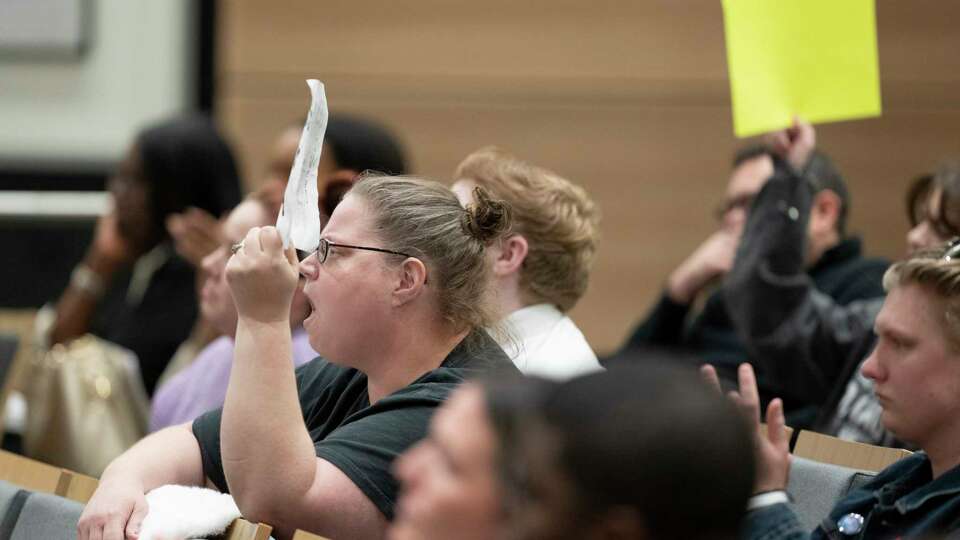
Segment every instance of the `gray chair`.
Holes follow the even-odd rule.
[[[794,456],[791,462],[788,490],[794,499],[798,517],[806,529],[813,531],[829,513],[837,502],[853,489],[858,488],[874,477],[875,473],[818,462]]]
[[[0,540],[5,540],[9,538],[12,531],[18,518],[23,505],[30,492],[18,486],[5,481],[0,481]]]
[[[0,480],[0,516],[5,516],[17,493],[22,490],[22,488],[8,482]]]
[[[81,503],[53,495],[42,493],[30,493],[25,502],[10,536],[10,540],[74,540],[77,536],[77,523],[84,507]]]

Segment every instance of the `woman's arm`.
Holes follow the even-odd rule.
[[[83,260],[74,270],[71,279],[56,305],[56,316],[49,335],[50,344],[63,343],[84,335],[87,331],[95,310],[114,274],[119,268],[131,261],[130,249],[118,233],[115,214],[111,213],[99,218],[94,239]]]
[[[205,484],[199,446],[188,423],[159,431],[143,439],[111,463],[102,475],[98,488],[86,506],[78,524],[78,539],[83,540],[94,538],[108,540],[122,540],[126,535],[135,537],[148,510],[145,495],[149,491],[162,485],[173,484],[198,486]]]
[[[284,253],[279,235],[274,228],[251,229],[244,241],[242,250],[228,262],[227,275],[239,312],[234,361],[222,416],[221,433],[221,455],[228,486],[245,518],[270,524],[284,536],[297,528],[307,528],[335,538],[373,538],[381,536],[387,524],[381,513],[345,474],[329,462],[317,458],[313,443],[303,419],[292,361],[292,350],[289,318],[290,302],[300,274],[293,250]]]
[[[345,473],[329,462],[316,457],[314,446],[303,420],[290,353],[290,331],[285,322],[272,326],[242,321],[238,326],[235,359],[222,418],[221,449],[224,471],[231,492],[246,520],[270,523],[283,537],[300,527],[337,539],[382,537],[387,525],[385,517]]]

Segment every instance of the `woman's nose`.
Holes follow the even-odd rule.
[[[930,239],[930,228],[927,221],[923,221],[908,231],[906,238],[907,242],[908,252],[912,253],[929,246],[932,242]]]
[[[315,254],[310,254],[299,263],[299,274],[308,280],[308,281],[316,279],[319,269],[319,263]]]

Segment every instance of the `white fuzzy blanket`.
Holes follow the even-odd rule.
[[[192,538],[204,538],[222,533],[233,521],[242,515],[231,496],[207,488],[172,485],[166,485],[152,490],[146,495],[149,511],[142,524],[138,540],[178,540]]]

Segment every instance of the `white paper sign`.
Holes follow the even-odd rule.
[[[311,92],[311,104],[285,191],[284,198],[276,226],[283,240],[284,249],[292,246],[299,250],[313,252],[319,244],[320,228],[318,181],[317,175],[324,137],[328,121],[328,108],[323,84],[315,79],[306,80]]]

